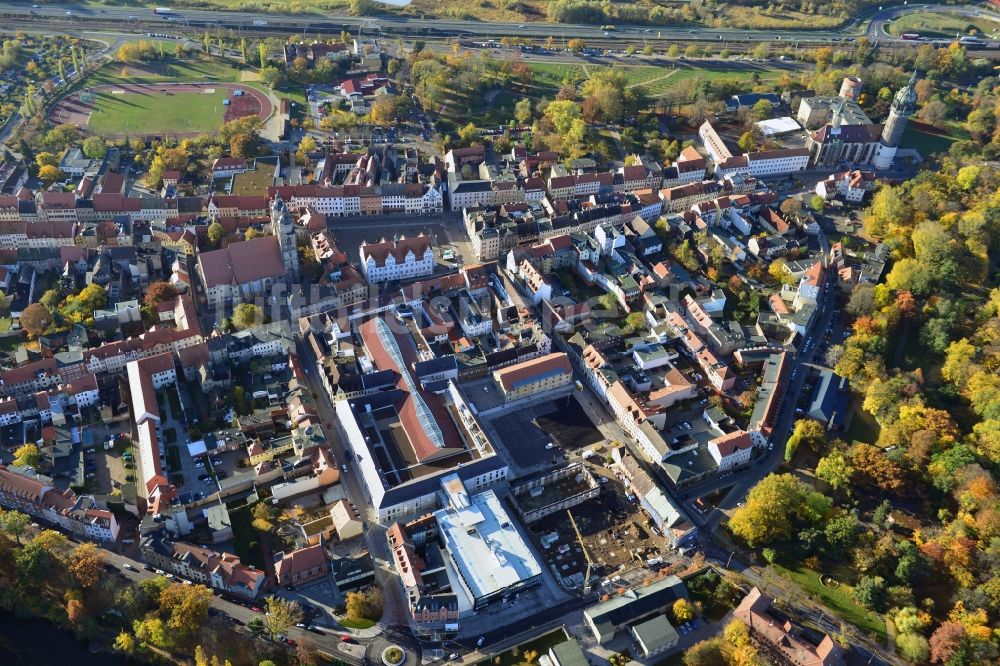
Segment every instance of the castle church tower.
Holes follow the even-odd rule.
[[[287,207],[279,195],[276,195],[271,208],[271,232],[278,240],[283,262],[287,272],[289,280],[296,282],[299,278],[299,261],[297,245],[297,231]]]
[[[900,144],[907,124],[908,116],[912,115],[916,107],[916,100],[915,85],[917,78],[915,71],[907,85],[899,90],[894,97],[889,114],[884,125],[879,148],[874,163],[875,168],[882,170],[891,168],[893,160]]]

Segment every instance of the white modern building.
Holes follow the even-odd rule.
[[[460,582],[459,586],[468,596],[477,611],[492,602],[529,587],[540,584],[542,573],[541,567],[526,539],[511,520],[496,494],[491,490],[470,496],[462,480],[453,474],[441,479],[441,490],[447,498],[447,506],[434,514],[443,544]]]

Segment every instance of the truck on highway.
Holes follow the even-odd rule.
[[[267,20],[260,19],[256,19],[252,21],[252,25],[255,26],[260,27],[267,26]]]
[[[153,9],[153,13],[157,15],[166,15],[172,13],[172,9],[165,7],[157,7]]]
[[[920,39],[920,35],[917,33],[904,33],[900,35],[900,39],[908,41],[916,41]]]

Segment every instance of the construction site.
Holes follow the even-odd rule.
[[[602,578],[625,581],[639,580],[666,565],[665,556],[671,552],[666,540],[657,532],[637,503],[629,500],[625,486],[615,477],[603,476],[599,494],[567,509],[556,511],[532,523],[529,528],[540,546],[541,553],[554,576],[568,589],[581,589],[584,585],[589,556],[591,573],[590,582],[593,587]]]

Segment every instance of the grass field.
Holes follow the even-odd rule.
[[[840,586],[833,588],[828,588],[821,583],[819,573],[799,563],[783,565],[776,564],[771,565],[778,574],[796,583],[807,594],[838,613],[843,618],[866,633],[875,635],[879,641],[884,641],[886,637],[885,621],[875,613],[867,610],[856,603],[852,597],[853,587],[847,583],[851,574],[845,566],[844,571],[832,571],[828,572],[840,580]]]
[[[947,153],[953,143],[957,141],[965,140],[969,138],[968,132],[958,123],[954,121],[949,121],[945,128],[946,134],[932,134],[920,131],[912,124],[908,124],[905,129],[900,147],[918,150],[925,158],[937,153]]]
[[[954,38],[958,34],[974,34],[985,37],[989,37],[1000,29],[1000,22],[994,21],[985,16],[979,17],[964,16],[956,13],[936,12],[906,14],[895,21],[887,24],[886,29],[889,33],[897,36],[909,32],[915,32],[927,37],[948,38]]]
[[[240,82],[242,71],[234,67],[231,63],[217,58],[190,60],[170,60],[159,62],[125,65],[116,63],[105,65],[86,78],[86,85],[115,84],[126,82],[138,84],[145,83],[159,83],[167,81],[179,81],[202,82],[207,81]]]
[[[211,93],[179,93],[167,95],[159,93],[145,94],[118,94],[102,93],[95,96],[94,105],[87,128],[92,133],[109,135],[140,131],[149,133],[192,132],[207,133],[216,129],[223,123],[225,91],[221,89]]]
[[[661,97],[683,80],[698,78],[707,81],[729,80],[751,81],[756,73],[762,81],[777,80],[785,70],[762,66],[711,59],[678,61],[671,66],[642,65],[616,68],[625,74],[627,86],[643,88],[648,96]],[[533,62],[529,64],[535,73],[534,84],[541,88],[559,88],[564,82],[581,83],[591,74],[606,67],[556,63],[539,63]]]

